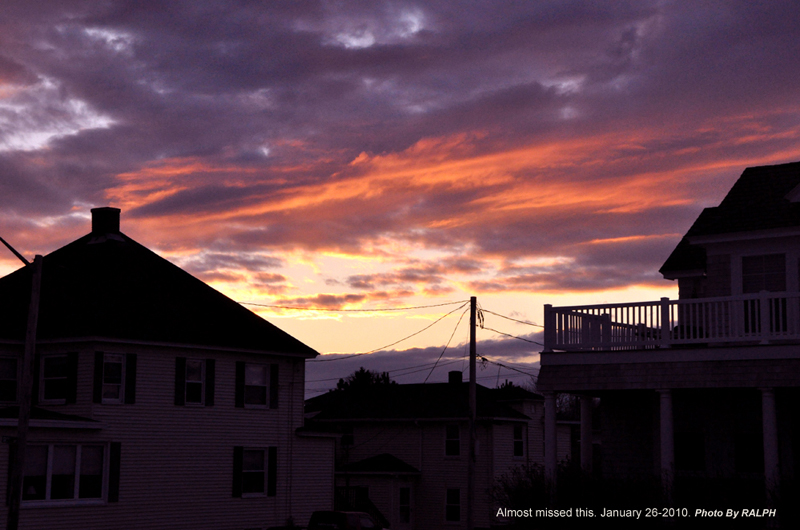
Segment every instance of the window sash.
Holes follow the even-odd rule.
[[[205,362],[201,359],[187,359],[185,369],[185,405],[203,405],[205,394]]]
[[[107,457],[108,453],[105,444],[57,444],[33,445],[28,448],[23,482],[22,501],[26,503],[44,502],[48,503],[102,500],[106,486]]]
[[[17,402],[17,397],[18,379],[17,358],[4,357],[0,359],[0,402]]]
[[[269,365],[254,364],[246,363],[245,368],[244,395],[244,405],[266,406],[270,403],[268,401],[269,393]]]
[[[266,475],[266,451],[263,449],[244,449],[242,463],[242,495],[261,495],[265,493]]]
[[[454,522],[460,521],[460,511],[461,507],[460,500],[460,489],[447,488],[446,492],[445,513],[445,521]]]
[[[43,402],[66,402],[68,381],[69,377],[68,357],[65,353],[58,355],[50,355],[41,357],[41,373],[40,400]]]
[[[445,448],[445,456],[460,456],[460,427],[456,425],[446,425]]]
[[[102,403],[123,403],[125,395],[125,357],[121,354],[112,354],[106,353],[103,358]]]

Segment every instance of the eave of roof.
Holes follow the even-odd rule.
[[[42,284],[38,336],[41,341],[79,341],[87,338],[167,345],[187,344],[217,349],[229,349],[270,354],[291,354],[313,358],[317,352],[252,312],[118,231],[107,237],[91,233],[45,256],[43,260]],[[13,343],[24,339],[30,288],[30,267],[26,266],[0,279],[0,340]]]

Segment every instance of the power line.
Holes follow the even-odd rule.
[[[482,309],[482,311],[508,320],[536,327],[544,328],[544,326],[535,323],[523,321],[493,312],[489,310]]]
[[[520,340],[530,343],[535,344],[542,346],[543,346],[543,344],[539,342],[531,340],[516,336],[506,333],[490,328],[486,326],[481,326],[481,328],[506,336]]]
[[[461,304],[466,301],[462,301],[450,302],[437,304],[391,308],[361,309],[340,309],[313,307],[303,307],[279,305],[253,303],[251,302],[237,302],[243,305],[247,305],[270,308],[274,308],[294,310],[311,311],[344,312],[374,312],[397,311],[402,311],[438,307],[450,305]]]
[[[538,379],[538,374],[534,374],[512,367],[506,365],[489,359],[482,355],[478,355],[482,360],[491,364],[495,364],[496,365],[507,369],[513,371],[526,375],[535,379]]]
[[[435,369],[439,361],[442,357],[449,345],[458,328],[463,317],[466,314],[467,310],[465,310],[460,317],[451,335],[439,356],[436,362],[432,368],[430,372],[423,382],[426,383],[428,379]]]
[[[404,341],[425,331],[446,317],[462,308],[469,303],[469,300],[460,306],[442,316],[432,323],[424,328],[401,339],[385,346],[366,352],[357,353],[333,359],[316,359],[310,360],[307,362],[327,362],[340,360],[369,354],[384,350],[399,343]]]
[[[401,377],[413,373],[426,370],[431,365],[435,365],[435,362],[432,362],[423,364],[394,369],[386,371],[386,373],[392,374],[396,377]],[[305,383],[311,383],[335,381],[343,378],[341,377],[334,377],[336,378],[331,378],[311,380],[306,380]],[[443,366],[461,361],[461,359],[454,359],[440,364],[439,366]],[[406,371],[404,370],[412,370],[414,371],[398,374],[394,374],[396,372]]]

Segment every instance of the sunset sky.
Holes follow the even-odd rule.
[[[106,205],[121,208],[123,232],[230,296],[253,310],[322,353],[382,352],[335,361],[308,363],[309,392],[322,390],[360,366],[391,372],[399,382],[422,382],[452,334],[452,341],[431,381],[445,380],[447,370],[465,368],[468,317],[458,303],[477,295],[488,329],[478,330],[479,354],[524,372],[536,373],[541,328],[497,316],[541,325],[543,304],[567,305],[677,297],[677,287],[656,272],[704,206],[716,206],[745,167],[800,160],[800,11],[795,2],[545,1],[291,1],[3,1],[0,5],[0,235],[29,258],[52,251],[90,231],[89,208]],[[477,376],[488,387],[506,379],[525,384],[525,374],[487,363]],[[405,311],[302,311],[264,305],[341,310],[435,306]],[[22,264],[0,247],[1,276]],[[454,311],[430,329],[392,345]]]

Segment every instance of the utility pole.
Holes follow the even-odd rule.
[[[15,453],[14,457],[9,459],[11,467],[9,481],[7,522],[6,530],[18,530],[19,513],[22,491],[28,430],[31,411],[33,372],[41,286],[42,266],[42,255],[36,255],[32,264],[31,287],[31,297],[29,307],[21,374],[22,374],[21,388],[19,392],[19,410],[18,431],[16,440],[10,440],[9,450]]]
[[[468,530],[473,530],[474,526],[473,514],[474,510],[475,488],[476,437],[477,439],[476,426],[476,314],[476,296],[470,297],[470,361],[469,384],[469,442],[468,479],[467,504],[467,526]]]

